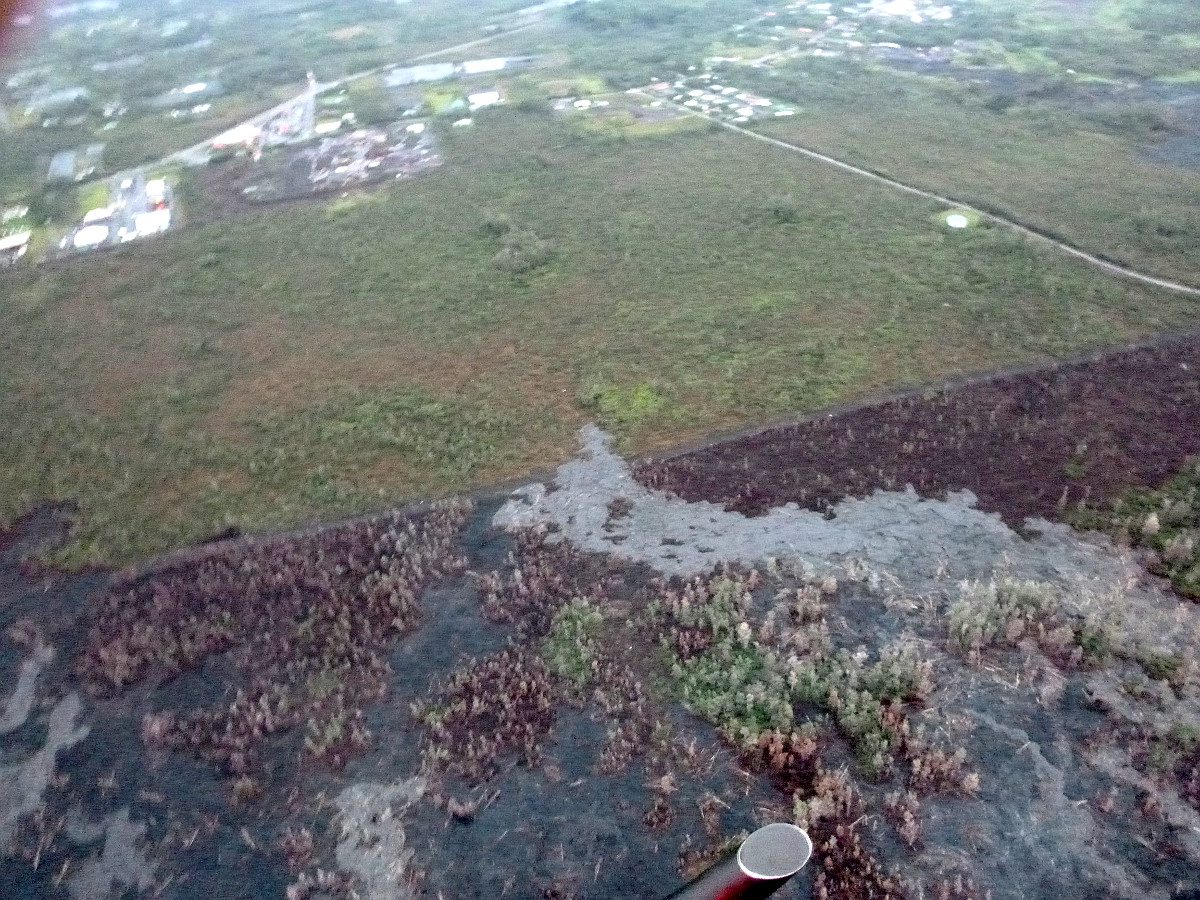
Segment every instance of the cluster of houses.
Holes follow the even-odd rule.
[[[795,108],[735,87],[714,83],[715,75],[706,74],[688,78],[680,78],[673,82],[660,82],[650,85],[644,92],[661,99],[656,102],[668,100],[705,115],[722,120],[740,124],[756,118],[795,116]]]
[[[872,55],[892,62],[923,62],[938,61],[925,55],[928,51],[909,51],[896,44],[870,43],[861,32],[873,22],[881,26],[890,21],[903,21],[916,24],[949,20],[954,16],[954,6],[932,0],[864,0],[856,3],[808,2],[801,0],[775,11],[768,11],[752,22],[735,27],[744,38],[765,27],[768,41],[779,44],[777,49],[766,51],[754,59],[714,57],[707,62],[738,62],[760,67],[776,64],[781,58],[809,55],[817,57],[841,57],[865,47],[871,48]],[[797,20],[806,23],[801,27],[794,27]]]
[[[122,180],[110,198],[108,205],[89,210],[82,219],[60,242],[59,251],[72,252],[88,251],[105,246],[113,246],[148,237],[167,231],[172,223],[172,192],[166,181],[160,178],[147,180],[140,175]]]

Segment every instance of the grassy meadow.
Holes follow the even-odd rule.
[[[1130,121],[1102,121],[1100,108],[1069,110],[1045,104],[1020,104],[1000,113],[984,107],[990,95],[971,92],[956,81],[846,64],[836,80],[823,64],[807,77],[798,70],[759,84],[782,99],[793,99],[801,105],[800,114],[765,126],[766,133],[824,152],[902,180],[1003,214],[1096,253],[1158,275],[1199,283],[1200,223],[1200,170],[1153,161],[1146,153],[1153,136],[1137,124],[1137,109],[1124,110]]]
[[[708,434],[957,374],[1059,356],[1195,322],[1195,302],[1111,279],[992,227],[950,232],[934,207],[725,131],[591,133],[553,116],[504,109],[478,114],[474,128],[444,131],[446,166],[435,174],[334,201],[277,208],[0,281],[0,525],[45,499],[74,502],[79,508],[77,535],[59,554],[66,565],[123,562],[194,541],[228,525],[266,530],[456,491],[547,469],[574,451],[577,426],[594,419],[613,429],[626,452],[655,450]]]

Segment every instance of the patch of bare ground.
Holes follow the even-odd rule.
[[[268,203],[252,201],[242,190],[252,183],[252,175],[255,170],[254,163],[247,158],[238,158],[218,165],[211,165],[191,170],[189,177],[191,181],[188,199],[185,209],[186,222],[190,226],[209,224],[224,221],[286,204],[313,202],[310,198],[279,200]]]

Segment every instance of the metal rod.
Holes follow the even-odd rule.
[[[774,823],[761,828],[750,835],[736,853],[715,864],[691,882],[669,896],[666,900],[760,900],[769,896],[785,884],[807,864],[813,849],[809,836],[797,826],[785,823]]]

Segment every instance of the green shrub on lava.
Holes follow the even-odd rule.
[[[902,704],[922,700],[932,688],[932,666],[906,644],[883,649],[877,662],[869,663],[866,650],[832,649],[825,620],[822,594],[837,590],[835,579],[779,592],[776,604],[755,632],[749,621],[752,590],[762,582],[756,572],[744,577],[724,572],[710,580],[694,579],[678,591],[669,591],[653,613],[660,621],[662,644],[675,656],[670,671],[685,705],[719,726],[730,740],[749,753],[766,734],[795,732],[795,703],[813,704],[830,715],[852,747],[864,774],[875,779],[889,770],[896,755],[912,762],[913,786],[925,791],[949,789],[971,793],[975,782],[963,768],[963,758],[939,752],[908,726]]]
[[[663,636],[665,645],[674,649],[677,657],[671,668],[683,702],[695,712],[718,724],[734,742],[752,743],[761,732],[773,729],[788,730],[793,720],[791,693],[779,659],[756,642],[747,620],[750,598],[747,580],[726,574],[707,583],[697,580],[689,583],[681,594],[668,596],[673,622],[671,637]],[[691,653],[697,639],[703,642],[703,652]]]
[[[1065,518],[1076,527],[1103,531],[1120,544],[1149,550],[1148,568],[1154,573],[1169,579],[1179,593],[1192,599],[1200,599],[1200,458],[1192,458],[1181,471],[1156,489],[1127,491],[1104,506],[1079,506],[1066,512]]]
[[[1173,782],[1181,797],[1200,811],[1200,722],[1176,720],[1167,725],[1154,728],[1143,726],[1128,737],[1132,748],[1132,758],[1137,769],[1157,781]]]
[[[599,650],[594,636],[603,622],[603,615],[599,609],[584,599],[576,599],[556,612],[552,620],[550,632],[542,648],[541,656],[549,670],[567,682],[572,693],[577,697],[581,696],[595,676]]]
[[[888,767],[890,753],[899,747],[898,738],[886,712],[890,704],[922,699],[931,689],[931,663],[918,659],[912,647],[903,647],[884,649],[879,662],[864,666],[863,654],[854,654],[843,648],[834,653],[813,659],[794,662],[789,673],[789,681],[798,699],[820,706],[833,716],[842,734],[851,741],[857,759],[867,776],[876,777]]]
[[[719,724],[729,734],[743,740],[751,740],[766,729],[789,729],[793,718],[791,702],[785,679],[773,664],[773,660],[755,646],[738,644],[735,639],[726,638],[713,645],[709,652],[680,664],[674,672],[679,679],[682,697],[689,708]]]
[[[1031,625],[1048,612],[1055,597],[1055,589],[1051,585],[1040,582],[1001,578],[986,582],[964,582],[961,587],[961,598],[950,608],[950,643],[971,661],[978,663],[982,650],[999,644],[1015,644]]]
[[[1163,681],[1176,685],[1180,683],[1180,674],[1183,669],[1183,659],[1180,654],[1159,652],[1152,650],[1142,650],[1136,655],[1136,660],[1148,676],[1156,680]]]

